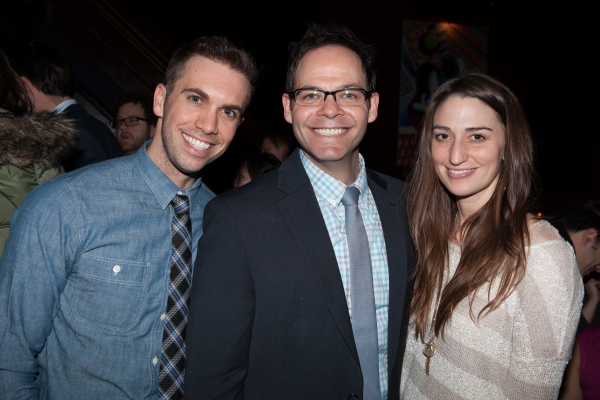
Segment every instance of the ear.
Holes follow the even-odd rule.
[[[28,96],[32,102],[35,102],[36,95],[39,91],[37,89],[33,84],[28,78],[24,76],[20,76],[19,78],[25,87],[27,91]]]
[[[597,246],[598,232],[595,228],[589,228],[585,230],[584,235],[585,245],[587,246],[591,246],[595,248]]]
[[[371,95],[371,96],[369,100],[369,108],[368,123],[375,121],[378,115],[379,94],[376,92]]]
[[[241,117],[238,122],[237,124],[237,128],[238,127],[242,124],[245,119],[245,117]]]
[[[33,85],[30,80],[26,77],[25,76],[21,76],[19,77],[23,84],[29,89],[33,86]]]
[[[153,111],[157,117],[162,118],[164,115],[164,106],[167,96],[167,90],[165,86],[161,83],[157,85],[155,90],[154,97]]]
[[[292,102],[288,94],[286,93],[282,95],[282,101],[284,113],[284,117],[287,122],[291,124],[292,124],[293,120],[292,116],[291,103]]]

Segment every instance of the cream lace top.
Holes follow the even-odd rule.
[[[436,338],[437,351],[430,361],[430,376],[426,375],[422,341],[415,339],[414,330],[410,327],[403,364],[400,393],[402,399],[556,399],[564,370],[570,357],[582,304],[583,288],[581,277],[578,271],[572,247],[563,240],[555,229],[547,221],[538,221],[530,227],[531,242],[525,276],[516,289],[497,309],[475,322],[470,318],[468,299],[463,300],[456,309],[445,331],[445,340]],[[449,277],[454,274],[460,258],[460,247],[450,242],[450,264],[447,272]],[[475,317],[487,301],[487,289],[478,291],[474,304]]]

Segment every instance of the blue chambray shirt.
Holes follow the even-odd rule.
[[[180,189],[165,176],[149,158],[146,151],[148,141],[136,154],[93,165],[53,179],[35,189],[13,214],[10,233],[0,265],[0,398],[83,399],[156,399],[170,263],[172,207],[169,202]],[[202,229],[203,207],[215,195],[198,179],[192,187],[181,191],[189,197],[192,226],[193,266]]]
[[[359,172],[358,176],[351,186],[357,187],[360,191],[358,206],[362,216],[369,243],[373,276],[379,352],[379,375],[382,400],[386,400],[388,391],[388,322],[389,300],[389,278],[387,256],[382,226],[376,204],[368,185],[364,161],[359,153]],[[349,254],[345,228],[345,206],[340,202],[346,189],[345,184],[322,171],[310,162],[301,150],[300,157],[315,192],[332,244],[340,272],[350,316],[352,316]]]

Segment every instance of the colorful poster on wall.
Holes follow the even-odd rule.
[[[418,130],[426,107],[434,91],[443,83],[461,73],[468,71],[487,73],[487,62],[489,30],[484,27],[469,26],[450,23],[404,20],[403,25],[400,101],[397,164],[402,167],[410,167],[414,160]]]

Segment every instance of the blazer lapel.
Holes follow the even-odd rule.
[[[404,302],[406,292],[407,272],[407,259],[406,232],[405,227],[401,226],[399,221],[405,221],[405,213],[402,207],[397,207],[399,200],[399,193],[388,191],[386,182],[371,171],[367,170],[368,183],[376,204],[381,222],[385,240],[389,275],[389,298],[388,321],[388,373],[392,371],[395,363],[399,343],[404,310],[406,306]]]
[[[343,286],[335,254],[331,242],[320,208],[310,181],[301,163],[297,150],[279,169],[279,181],[278,188],[289,195],[277,203],[278,208],[290,229],[308,265],[335,322],[349,349],[358,363],[358,356],[354,339]]]

